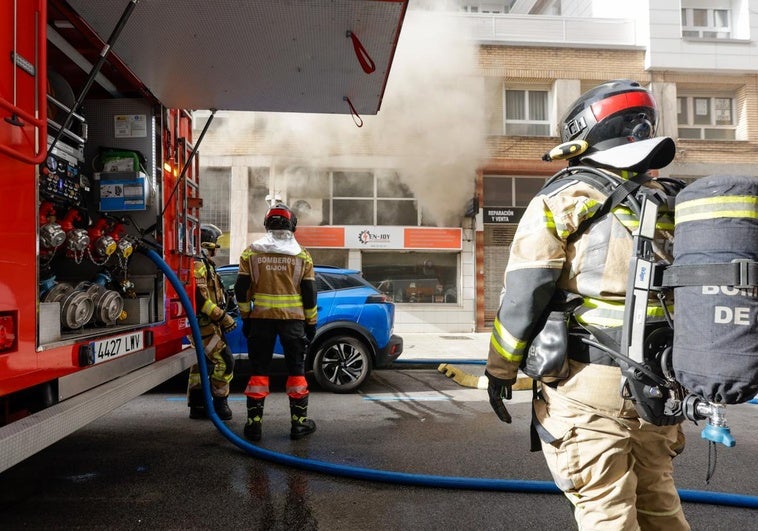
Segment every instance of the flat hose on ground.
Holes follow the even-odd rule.
[[[300,469],[356,479],[415,486],[513,492],[563,494],[554,483],[544,481],[444,476],[406,473],[348,466],[297,457],[268,450],[250,443],[229,429],[214,411],[209,383],[209,377],[202,339],[192,303],[177,276],[154,250],[141,248],[141,252],[145,253],[161,270],[177,292],[187,314],[197,354],[197,360],[201,375],[203,394],[209,418],[225,438],[250,455],[275,463]],[[678,490],[682,502],[698,503],[758,509],[758,496],[702,491]]]

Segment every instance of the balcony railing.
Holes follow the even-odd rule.
[[[483,43],[523,45],[536,44],[561,46],[601,48],[633,48],[644,47],[644,43],[638,42],[636,22],[631,19],[599,18],[581,18],[535,15],[454,13],[461,23],[469,31],[472,38]]]

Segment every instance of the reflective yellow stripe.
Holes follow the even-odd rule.
[[[301,295],[286,295],[266,294],[256,293],[254,304],[259,308],[297,308],[302,306],[302,299]]]
[[[249,312],[250,310],[250,306],[251,306],[249,302],[241,302],[237,304],[241,312]]]
[[[749,195],[741,196],[722,196],[710,198],[705,198],[682,202],[676,207],[675,216],[676,223],[680,223],[719,218],[745,218],[758,219],[758,197]]]
[[[201,312],[209,316],[210,316],[217,307],[217,305],[213,302],[211,300],[207,299],[203,305],[201,309]]]
[[[617,207],[613,210],[613,214],[624,227],[633,230],[639,227],[639,220],[633,212],[629,208],[621,206],[623,207]],[[669,212],[661,213],[661,214],[656,222],[656,228],[659,230],[674,230],[674,221]]]
[[[553,215],[551,211],[547,210],[544,213],[544,215],[543,222],[547,228],[552,228],[554,229],[556,227]]]
[[[580,324],[593,325],[607,327],[619,327],[623,325],[624,320],[625,306],[624,302],[613,302],[589,298],[585,298],[583,303],[575,311],[575,318]],[[646,315],[651,318],[663,318],[665,314],[663,307],[655,301],[649,301],[646,311]],[[669,313],[673,314],[673,304],[668,305]]]
[[[526,342],[513,337],[504,327],[497,318],[493,324],[493,331],[490,342],[491,347],[501,356],[507,360],[513,362],[520,362],[523,357],[523,353],[526,346]]]
[[[317,316],[317,307],[313,307],[313,308],[306,309],[304,310],[304,314],[306,319],[311,319]]]
[[[202,278],[206,276],[207,270],[207,269],[204,262],[200,261],[197,261],[195,267],[195,277],[198,278]]]

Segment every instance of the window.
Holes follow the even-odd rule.
[[[483,182],[484,206],[499,206],[503,207],[514,206],[526,206],[531,200],[541,189],[545,182],[545,178],[541,177],[523,177],[501,176],[492,176],[484,175]]]
[[[706,39],[730,39],[732,36],[730,18],[730,12],[728,9],[698,8],[681,8],[682,37]]]
[[[390,170],[360,171],[335,171],[331,172],[310,170],[293,173],[287,176],[287,201],[298,217],[298,223],[304,226],[313,225],[381,225],[420,226],[419,205],[408,185],[401,180],[397,172]]]
[[[516,0],[509,0],[505,2],[495,3],[485,3],[467,4],[462,6],[462,10],[466,12],[474,13],[497,14],[502,14],[509,13]]]
[[[317,290],[320,292],[361,287],[366,285],[364,279],[358,275],[325,273],[317,273]]]
[[[199,187],[200,196],[203,200],[203,205],[200,212],[200,218],[203,224],[208,223],[216,225],[222,232],[228,233],[230,229],[229,215],[231,179],[231,168],[225,167],[205,167],[201,169]],[[224,245],[216,251],[215,259],[218,264],[229,263],[230,258],[228,245]]]
[[[383,293],[396,303],[456,303],[458,298],[458,253],[432,252],[399,252],[363,251],[362,256],[362,267],[363,277]]]
[[[720,96],[716,97],[702,96],[682,96],[677,98],[678,128],[678,135],[680,139],[727,140],[734,140],[736,131],[734,101],[732,97]]]
[[[348,267],[348,261],[349,251],[346,249],[318,248],[308,248],[315,265],[332,266],[346,268]]]
[[[550,136],[550,128],[548,104],[548,92],[540,90],[523,90],[505,89],[505,134],[512,136]]]
[[[200,195],[203,199],[203,204],[201,215],[203,223],[208,223],[216,225],[223,231],[229,231],[229,217],[231,168],[217,167],[204,167],[200,177]]]

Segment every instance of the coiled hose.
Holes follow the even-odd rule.
[[[233,444],[252,456],[271,462],[304,470],[357,479],[414,486],[476,490],[552,494],[563,494],[554,483],[545,481],[445,476],[406,473],[342,465],[297,457],[268,450],[250,443],[229,429],[217,415],[212,405],[208,371],[201,334],[192,303],[177,276],[153,249],[139,249],[149,257],[164,274],[174,288],[186,310],[197,354],[197,359],[202,381],[203,394],[209,418],[221,434]],[[758,508],[758,497],[748,495],[679,489],[679,494],[682,502],[699,503],[747,508]]]

